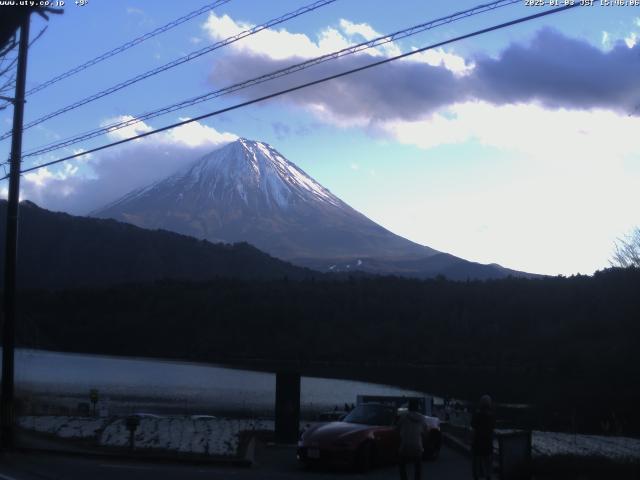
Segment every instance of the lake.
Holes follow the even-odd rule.
[[[30,409],[46,413],[76,409],[79,403],[88,403],[90,389],[98,389],[101,406],[111,415],[139,412],[163,414],[202,414],[255,417],[273,415],[275,402],[275,374],[205,364],[154,359],[66,353],[18,348],[16,352],[16,394]],[[303,415],[309,418],[320,412],[355,402],[358,394],[378,395],[427,395],[424,393],[385,385],[338,379],[303,377],[301,383],[301,407]]]

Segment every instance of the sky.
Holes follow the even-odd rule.
[[[411,240],[480,263],[497,263],[517,270],[554,275],[590,274],[609,265],[615,241],[640,224],[640,6],[601,6],[597,1],[593,7],[581,7],[436,48],[343,78],[23,175],[20,195],[46,208],[84,215],[141,186],[160,179],[238,136],[267,142],[347,203],[388,229]],[[282,68],[333,51],[476,6],[480,1],[420,1],[340,0],[239,41],[25,130],[23,152],[31,149]],[[32,120],[199,49],[311,3],[300,0],[234,0],[28,97],[24,121]],[[46,20],[33,16],[31,38],[47,27],[29,51],[27,90],[92,58],[205,5],[205,1],[160,2],[149,0],[89,1],[80,7],[67,0],[63,15]],[[25,168],[255,98],[275,91],[551,8],[527,6],[524,1],[436,28],[408,38],[196,105],[48,154],[23,159]],[[12,109],[0,110],[0,134],[11,129]],[[0,141],[0,155],[8,156],[9,140]],[[6,196],[6,181],[0,183],[0,194]]]

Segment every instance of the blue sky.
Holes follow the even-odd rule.
[[[414,241],[481,263],[495,262],[516,269],[549,274],[589,273],[607,266],[615,240],[640,223],[638,212],[640,185],[640,120],[634,109],[640,102],[640,8],[595,6],[576,9],[458,43],[363,74],[216,117],[174,131],[24,176],[21,196],[49,208],[83,215],[136,187],[150,183],[237,136],[266,141],[349,204],[391,230]],[[229,46],[25,131],[24,151],[122,118],[126,118],[352,44],[379,33],[388,33],[478,5],[472,1],[411,1],[341,0]],[[24,118],[28,121],[242,30],[303,6],[305,1],[233,0],[225,5],[29,97]],[[206,4],[202,1],[160,2],[150,0],[106,2],[91,0],[82,8],[69,2],[62,16],[52,18],[44,35],[30,50],[28,88]],[[551,7],[526,7],[524,2],[423,33],[374,52],[360,55],[151,120],[143,124],[25,162],[29,166],[131,134],[194,116],[362,62],[423,46]],[[0,112],[2,132],[11,128],[11,109]],[[32,36],[47,24],[34,16]],[[7,155],[9,141],[0,142],[1,155]]]

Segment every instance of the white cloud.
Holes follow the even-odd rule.
[[[227,133],[220,133],[215,129],[195,121],[152,136],[134,140],[134,142],[140,142],[151,141],[156,144],[176,144],[188,147],[199,147],[209,145],[217,145],[229,142],[235,140],[237,136]],[[108,132],[108,136],[114,140],[120,140],[130,138],[140,134],[149,132],[153,130],[151,126],[141,121],[120,129],[112,129]],[[104,126],[116,123],[135,120],[135,117],[128,115],[121,116],[108,119],[100,124]],[[189,117],[178,117],[180,122],[189,120]]]
[[[75,161],[79,163],[85,163],[94,158],[94,155],[91,153],[87,153],[76,158]],[[82,153],[86,151],[84,148],[78,148],[72,150],[73,155],[77,155]]]
[[[630,49],[634,48],[638,43],[638,32],[632,30],[627,33],[623,30],[619,30],[614,32],[604,31],[602,33],[601,43],[604,49],[609,50],[616,44],[621,43],[625,45]],[[640,17],[632,20],[632,27],[640,27]]]
[[[137,122],[120,129],[110,128],[107,135],[114,140],[123,140],[152,130],[153,128],[143,122]],[[135,120],[135,117],[130,115],[123,115],[121,116],[109,118],[101,123],[101,127],[105,127],[114,124],[122,122],[127,122]]]
[[[386,133],[398,141],[430,150],[442,145],[476,142],[510,159],[499,166],[488,164],[484,173],[480,165],[471,179],[451,169],[452,186],[440,196],[429,194],[403,199],[402,203],[411,207],[388,216],[385,226],[412,239],[463,257],[485,262],[497,262],[512,268],[552,274],[589,273],[606,266],[616,235],[629,230],[637,216],[638,193],[640,189],[640,137],[632,132],[640,131],[640,119],[604,110],[582,111],[561,110],[549,111],[537,105],[512,105],[499,107],[484,103],[469,103],[456,105],[416,122],[390,122],[384,125]],[[425,221],[416,223],[418,214]]]
[[[408,58],[409,61],[422,62],[435,67],[443,67],[459,76],[464,76],[470,74],[473,70],[475,65],[466,61],[463,57],[443,50],[442,48],[438,48],[418,53]]]
[[[316,118],[324,123],[343,128],[367,128],[371,123],[370,118],[365,115],[358,116],[354,115],[350,116],[334,112],[332,109],[328,108],[322,103],[307,103],[303,105],[307,111],[313,114]]]
[[[20,200],[40,200],[44,192],[55,184],[55,196],[60,200],[67,200],[75,191],[71,184],[77,181],[76,175],[78,172],[78,167],[68,162],[64,162],[63,167],[53,170],[48,167],[43,167],[35,171],[24,174],[23,179],[23,183],[20,194]]]
[[[150,16],[143,10],[139,8],[133,7],[126,7],[126,14],[134,18],[138,18],[138,26],[142,27],[146,27],[151,26],[153,22]]]
[[[273,60],[281,60],[297,58],[308,59],[334,52],[362,42],[383,36],[368,23],[355,23],[342,18],[339,22],[339,29],[328,27],[322,30],[315,41],[305,34],[292,33],[284,29],[277,30],[267,29],[233,44],[232,49],[248,54],[265,56]],[[459,75],[468,74],[473,68],[473,64],[468,63],[464,58],[440,48],[424,52],[405,59],[405,61],[424,63],[434,66],[441,66]],[[203,27],[212,39],[218,41],[237,34],[255,25],[236,21],[226,15],[218,16],[212,11]],[[403,52],[393,41],[378,47],[364,50],[357,55],[368,55],[373,57],[398,55]]]
[[[81,156],[77,162],[65,162],[62,166],[42,168],[24,175],[21,198],[29,199],[46,208],[80,214],[85,214],[121,196],[134,189],[170,175],[174,171],[216,148],[238,138],[233,134],[219,132],[213,128],[198,122],[194,122],[171,130],[137,140],[109,150]],[[151,125],[141,122],[121,130],[114,130],[108,134],[111,139],[119,140],[152,130]],[[104,124],[133,119],[130,115],[106,120]],[[77,149],[74,153],[80,153],[85,150]]]
[[[624,40],[628,48],[634,48],[636,45],[638,40],[638,36],[635,32],[631,32]]]
[[[30,172],[24,175],[24,181],[31,184],[37,188],[43,187],[52,179],[57,177],[50,171],[48,167],[44,167],[32,172]]]
[[[382,34],[375,30],[373,27],[366,23],[360,23],[356,24],[345,19],[340,19],[340,27],[345,35],[349,37],[353,40],[353,43],[361,43],[362,39],[369,41],[382,36]],[[388,56],[395,56],[401,54],[402,52],[398,46],[392,41],[374,49],[369,49],[369,54],[373,56],[385,55]],[[360,37],[355,39],[352,37]]]
[[[474,139],[484,145],[549,158],[559,157],[566,158],[582,157],[587,158],[598,156],[607,158],[624,156],[640,149],[640,138],[632,132],[640,131],[640,117],[631,117],[603,109],[587,111],[562,109],[549,110],[534,104],[522,104],[497,106],[484,102],[468,102],[443,109],[419,121],[393,121],[382,124],[380,128],[402,143],[411,144],[427,149],[444,144],[460,143]]]
[[[526,271],[550,274],[590,273],[607,266],[616,236],[631,229],[633,219],[637,217],[638,192],[640,181],[622,177],[615,183],[594,181],[588,168],[584,171],[564,172],[563,166],[542,165],[536,170],[532,162],[518,173],[510,174],[504,183],[493,180],[491,176],[506,177],[494,168],[488,168],[484,176],[476,172],[477,178],[466,192],[454,189],[441,195],[408,198],[399,210],[396,203],[389,208],[395,209],[384,225],[397,233],[435,248],[469,259],[485,263],[496,262],[508,267]]]
[[[164,137],[161,137],[162,141],[172,144],[183,145],[190,148],[213,146],[217,146],[234,141],[238,138],[236,135],[228,133],[221,133],[213,128],[198,122],[191,122],[168,131]],[[189,117],[180,117],[179,120],[184,121],[189,120]]]
[[[358,35],[367,40],[371,40],[380,36],[382,36],[372,27],[366,23],[354,23],[345,19],[340,19],[340,26],[344,33],[350,36]]]
[[[336,30],[332,28],[328,28],[322,31],[317,42],[310,39],[306,34],[292,33],[284,29],[277,30],[273,29],[266,29],[232,44],[232,48],[237,51],[242,51],[252,54],[263,55],[275,60],[281,60],[294,57],[311,58],[331,52],[335,49],[339,49],[348,46],[347,40]],[[255,25],[235,21],[227,15],[218,16],[211,12],[204,26],[205,30],[213,40],[218,41],[240,33],[251,28]]]
[[[141,9],[133,7],[127,7],[126,10],[127,14],[132,15],[145,15],[145,12]]]

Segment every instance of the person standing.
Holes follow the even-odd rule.
[[[407,464],[414,464],[414,476],[415,480],[421,480],[421,473],[423,449],[422,438],[423,431],[426,425],[426,418],[418,412],[419,404],[418,399],[410,399],[408,405],[408,413],[400,418],[397,426],[400,438],[399,459],[400,476],[401,480],[407,480]]]
[[[474,480],[478,480],[481,478],[491,479],[493,458],[493,439],[495,423],[495,419],[493,413],[492,400],[489,395],[483,395],[480,399],[478,407],[472,416],[471,425],[473,430],[472,453],[472,467]]]

